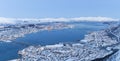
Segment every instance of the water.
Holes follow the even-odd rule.
[[[106,28],[107,26],[104,24],[95,22],[91,23],[87,22],[86,23],[82,22],[84,23],[80,22],[82,23],[73,23],[75,26],[75,28],[71,29],[53,30],[49,31],[43,31],[35,33],[33,33],[25,35],[25,37],[18,38],[11,43],[0,42],[0,61],[5,61],[18,58],[20,56],[17,54],[19,50],[21,50],[26,47],[28,47],[28,45],[40,45],[44,46],[45,45],[49,45],[58,43],[67,42],[77,42],[79,40],[83,39],[85,34],[86,34],[91,31],[95,31]]]

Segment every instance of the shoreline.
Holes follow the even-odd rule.
[[[41,25],[37,24],[39,25],[34,24],[20,25],[22,26],[11,27],[10,29],[8,28],[10,30],[7,30],[1,31],[0,36],[0,41],[7,42],[13,42],[10,40],[13,40],[20,37],[24,37],[24,35],[37,32],[41,31],[48,30],[48,31],[56,29],[61,29],[72,28],[75,26],[73,25],[64,24],[60,23],[56,23],[58,24],[50,25]],[[17,29],[12,29],[12,28],[16,28]],[[29,26],[28,27],[28,25],[29,25]],[[4,28],[3,27],[3,29],[4,29]]]
[[[107,56],[112,55],[113,55],[114,51],[114,49],[118,49],[119,50],[120,48],[116,46],[120,45],[120,41],[119,43],[114,37],[112,40],[111,36],[108,36],[109,33],[105,31],[108,30],[108,29],[105,30],[104,30],[93,32],[89,34],[86,36],[85,37],[83,40],[78,43],[69,44],[65,43],[67,44],[57,44],[53,45],[39,46],[31,46],[20,51],[19,52],[18,54],[21,54],[22,56],[20,59],[20,61],[29,60],[34,60],[32,61],[39,60],[48,61],[52,60],[54,61],[58,60],[63,61],[76,60],[74,61],[83,60],[88,61],[95,60],[99,58],[101,58],[101,59]],[[119,26],[117,30],[119,30],[120,27]],[[113,31],[115,31],[114,29]],[[47,53],[49,54],[46,54]]]

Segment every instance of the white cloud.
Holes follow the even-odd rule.
[[[77,21],[82,20],[85,21],[83,20],[88,21],[118,21],[120,19],[115,19],[107,17],[80,17],[78,18],[72,18],[73,20],[77,20]]]
[[[15,23],[14,19],[10,18],[8,18],[0,17],[0,24],[4,24],[5,23],[10,24],[14,24]]]
[[[7,24],[5,23],[10,24],[14,24],[20,22],[26,21],[31,22],[38,22],[39,20],[40,23],[47,22],[64,22],[77,21],[97,21],[101,22],[108,21],[117,21],[120,19],[116,19],[107,17],[85,17],[71,18],[42,18],[38,19],[34,18],[10,18],[0,17],[0,24]]]

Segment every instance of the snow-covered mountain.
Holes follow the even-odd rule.
[[[109,29],[98,31],[93,32],[87,35],[85,35],[85,38],[78,43],[73,43],[71,44],[65,43],[53,45],[41,46],[33,46],[26,48],[21,51],[19,51],[19,55],[20,54],[23,56],[19,59],[17,60],[22,61],[38,61],[36,60],[45,61],[79,61],[89,61],[93,60],[94,61],[99,59],[100,60],[106,60],[106,55],[111,57],[107,57],[107,60],[111,60],[118,59],[118,58],[111,59],[115,56],[120,56],[115,52],[119,52],[113,50],[119,50],[120,42],[120,27],[118,24],[117,26],[113,26],[108,28]],[[26,33],[27,34],[40,31],[43,30],[60,29],[66,28],[70,28],[73,26],[65,23],[67,22],[76,22],[85,21],[102,22],[110,22],[119,21],[119,19],[115,19],[106,17],[88,17],[70,18],[50,18],[36,19],[32,18],[32,19],[27,18],[23,19],[19,18],[8,18],[0,17],[0,31],[1,29],[0,36],[0,41],[7,41],[15,39],[19,37],[23,37]],[[50,25],[46,25],[43,23],[46,23]],[[64,23],[62,22],[66,22]],[[116,54],[113,54],[114,53]]]

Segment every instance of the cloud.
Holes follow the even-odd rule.
[[[10,24],[14,24],[15,22],[13,18],[10,18],[0,17],[0,24],[4,24],[5,23]]]
[[[48,22],[64,22],[77,21],[96,21],[100,22],[109,21],[119,21],[119,19],[117,19],[106,17],[84,17],[70,18],[10,18],[0,17],[0,24],[10,24],[21,23],[25,21],[29,22],[33,22],[31,23],[36,22],[41,22],[39,23]]]
[[[107,17],[81,17],[77,18],[72,18],[73,20],[80,21],[80,20],[85,21],[118,21],[120,19],[115,19]]]

